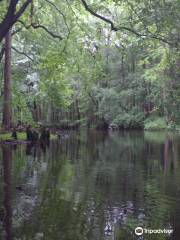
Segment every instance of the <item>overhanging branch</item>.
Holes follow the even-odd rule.
[[[113,22],[110,20],[98,14],[91,9],[88,5],[85,0],[81,0],[83,5],[84,5],[84,6],[86,10],[86,11],[90,12],[92,15],[98,18],[111,25],[111,30],[116,31],[118,31],[118,28],[115,27]]]
[[[13,46],[11,48],[16,52],[21,55],[22,55],[26,56],[29,60],[34,61],[33,58],[30,57],[27,53],[20,51]],[[4,45],[3,45],[0,52],[0,62],[1,62],[4,55],[5,49]]]
[[[31,26],[35,29],[40,28],[46,31],[51,37],[56,38],[62,40],[63,38],[61,36],[54,33],[47,29],[48,28],[43,25],[32,23],[32,25]]]
[[[134,34],[135,35],[139,37],[145,37],[155,39],[161,41],[170,45],[173,46],[175,45],[176,47],[176,44],[172,43],[167,40],[163,38],[152,34],[152,35],[145,34],[140,33],[133,29],[126,27],[122,26],[124,27],[116,27],[114,23],[109,19],[108,19],[93,11],[86,2],[85,0],[81,0],[82,3],[86,11],[87,11],[92,15],[96,17],[109,24],[110,24],[111,28],[111,30],[116,32],[119,31],[124,30]]]
[[[69,26],[68,26],[65,14],[52,2],[49,0],[44,0],[53,7],[54,7],[57,12],[62,16],[65,24],[68,30],[69,33],[70,31]]]
[[[45,26],[40,24],[32,23],[30,25],[26,25],[23,21],[19,20],[17,21],[22,24],[26,29],[28,29],[32,27],[32,28],[36,29],[40,28],[47,32],[51,37],[56,38],[60,40],[64,40],[63,39],[60,35],[58,35],[52,32],[46,27]]]
[[[23,55],[29,59],[29,60],[34,61],[33,58],[30,57],[27,53],[20,51],[13,46],[12,45],[12,49],[16,52],[21,55]]]

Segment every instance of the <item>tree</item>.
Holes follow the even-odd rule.
[[[6,13],[3,19],[0,24],[0,42],[1,42],[8,32],[21,16],[24,12],[28,6],[32,1],[33,0],[26,0],[20,7],[18,11],[16,11],[17,7],[17,6],[19,3],[19,1],[17,0],[10,0],[8,6]]]
[[[56,0],[39,0],[30,5],[30,9],[21,15],[13,26],[12,34],[13,38],[12,50],[13,54],[12,70],[13,76],[12,90],[13,94],[13,116],[14,120],[40,121],[51,124],[62,122],[87,124],[95,126],[99,122],[103,121],[109,124],[116,124],[120,127],[126,128],[133,127],[146,127],[160,125],[164,127],[178,124],[180,113],[178,109],[180,89],[178,83],[179,75],[178,71],[179,61],[179,30],[178,1],[158,1],[142,0],[138,1],[130,0],[91,1],[91,3],[85,0],[60,2]],[[4,48],[1,49],[0,58],[3,54]],[[1,18],[6,15],[2,13]]]
[[[6,130],[10,129],[12,122],[12,105],[11,100],[12,102],[11,89],[11,30],[9,30],[5,38],[5,54],[4,73],[4,95],[3,114],[3,126]]]

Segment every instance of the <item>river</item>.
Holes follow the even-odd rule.
[[[127,131],[117,132],[99,132],[91,130],[78,132],[74,131],[66,133],[60,140],[52,140],[48,146],[40,144],[36,146],[26,145],[11,146],[5,145],[0,145],[0,239],[13,240],[124,240],[143,239],[147,240],[180,239],[180,136],[174,133],[160,132]],[[144,230],[142,235],[135,235],[135,227],[140,227]],[[168,230],[168,233],[155,233],[157,229]],[[148,234],[146,230],[153,230],[154,232]]]

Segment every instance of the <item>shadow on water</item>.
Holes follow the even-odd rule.
[[[171,133],[139,132],[135,131],[115,132],[103,132],[89,131],[77,132],[69,132],[69,137],[64,139],[51,141],[50,144],[39,144],[13,147],[9,146],[1,146],[0,161],[0,238],[9,240],[15,239],[82,240],[96,240],[153,239],[157,240],[164,239],[180,239],[180,158],[180,136]],[[149,234],[139,237],[134,234],[134,229],[138,226],[151,229],[174,229],[173,234]]]

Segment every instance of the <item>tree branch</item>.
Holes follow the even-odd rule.
[[[41,28],[46,31],[50,36],[51,34],[51,37],[60,39],[61,41],[63,38],[61,36],[54,33],[49,30],[43,25],[33,23],[32,26],[34,29]]]
[[[64,39],[59,35],[56,34],[52,32],[46,27],[45,26],[40,24],[32,23],[29,25],[25,25],[25,23],[23,21],[19,20],[17,21],[20,23],[27,29],[31,28],[31,27],[35,29],[40,28],[46,31],[51,37],[56,38],[62,40]]]
[[[48,0],[45,0],[45,1],[55,8],[57,12],[61,15],[62,15],[63,18],[66,26],[68,30],[68,32],[70,32],[69,27],[67,23],[66,17],[62,11],[52,2]]]
[[[19,54],[26,56],[29,60],[34,61],[32,57],[31,59],[30,55],[29,57],[27,53],[23,52],[20,51],[13,46],[11,48]],[[5,50],[5,49],[4,45],[3,45],[0,52],[0,61],[1,63]]]
[[[113,22],[110,20],[94,12],[88,5],[85,0],[81,0],[83,5],[84,5],[84,6],[87,12],[88,11],[89,12],[96,17],[102,20],[111,25],[111,30],[116,31],[118,31],[118,28],[115,27]]]
[[[79,28],[83,31],[84,31],[84,30],[80,23],[79,24],[80,19],[79,18],[73,9],[69,1],[68,0],[64,0],[67,2],[69,8],[73,14],[76,19],[76,22]],[[90,35],[87,31],[86,33],[90,38]]]
[[[95,100],[90,91],[87,92],[92,101],[92,102],[98,110],[98,102]]]
[[[0,52],[0,61],[1,63],[5,50],[5,49],[4,45],[3,45]]]
[[[24,28],[22,27],[20,28],[19,28],[15,30],[12,32],[12,36],[16,34],[22,30]]]
[[[115,27],[114,23],[110,20],[100,15],[92,10],[88,5],[85,0],[81,0],[82,3],[86,11],[87,11],[92,15],[100,19],[109,24],[110,24],[111,28],[111,30],[116,32],[122,30],[124,30],[130,32],[139,37],[145,37],[155,39],[163,42],[168,44],[172,46],[177,46],[177,44],[176,43],[172,43],[165,39],[161,37],[154,35],[143,34],[136,31],[136,30],[126,27],[122,26],[124,27]]]
[[[15,15],[13,21],[14,19],[14,23],[17,21],[24,12],[28,6],[32,1],[33,0],[27,0],[21,7],[17,13]]]
[[[9,30],[24,12],[28,6],[32,1],[33,0],[26,0],[23,5],[22,5],[18,11],[17,13],[16,11],[16,7],[19,1],[17,0],[10,0],[9,6],[6,14],[4,18],[0,24],[0,42],[1,42]]]
[[[33,58],[32,58],[28,55],[26,54],[28,53],[22,52],[20,51],[13,46],[12,45],[12,49],[16,52],[21,55],[23,55],[29,59],[30,61],[34,61]]]

